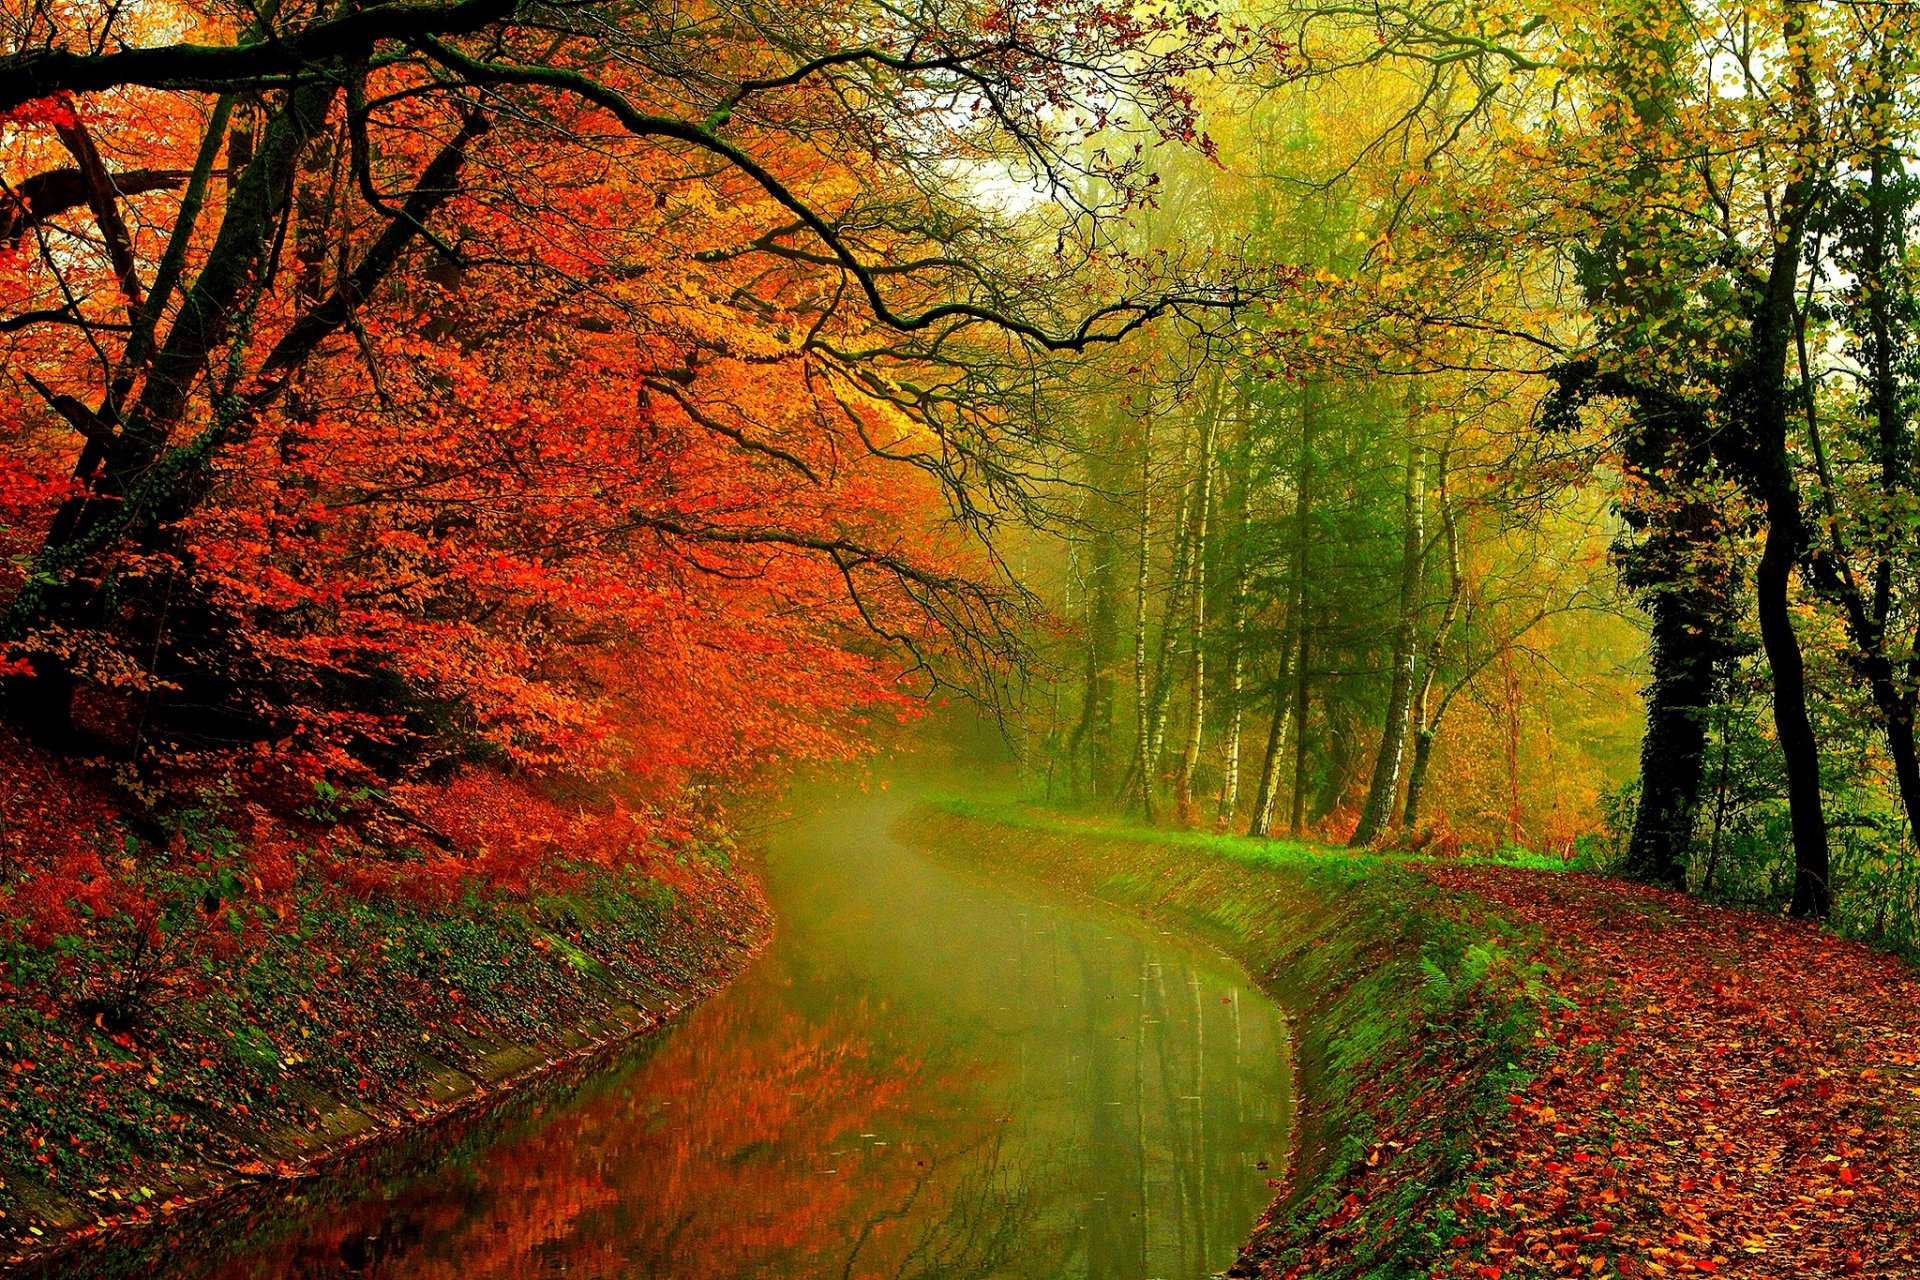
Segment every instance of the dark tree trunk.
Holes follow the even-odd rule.
[[[1756,580],[1756,604],[1763,647],[1771,670],[1775,725],[1785,768],[1795,856],[1795,879],[1789,914],[1799,917],[1823,918],[1831,909],[1829,846],[1821,792],[1818,746],[1807,709],[1804,662],[1792,622],[1788,590],[1802,534],[1799,498],[1789,485],[1768,502],[1768,530]]]
[[[1900,696],[1890,683],[1885,688],[1882,710],[1886,721],[1885,732],[1894,769],[1897,787],[1908,822],[1910,836],[1920,842],[1920,753],[1917,753],[1913,706],[1909,700]]]
[[[151,550],[173,551],[171,526],[195,510],[207,493],[215,458],[246,434],[323,341],[341,328],[393,269],[426,220],[454,193],[468,144],[487,129],[486,117],[475,111],[429,165],[402,210],[329,294],[302,293],[307,305],[257,368],[245,400],[218,408],[211,423],[186,447],[170,441],[216,346],[230,330],[270,267],[270,248],[287,213],[300,156],[325,124],[338,86],[296,88],[268,125],[261,147],[239,178],[207,260],[151,364],[146,383],[125,424],[100,453],[101,471],[94,496],[62,511],[35,562],[37,589],[19,593],[7,619],[12,636],[27,637],[50,620],[81,627],[102,625],[106,606],[86,584],[89,573],[122,538]],[[171,658],[166,646],[204,647],[227,623],[189,584],[176,601],[177,573],[165,573],[155,602],[128,597],[117,607],[136,630],[154,668]],[[72,736],[73,672],[56,655],[36,653],[24,645],[36,676],[9,682],[7,710],[19,723],[44,736]],[[198,690],[205,707],[223,709],[197,727],[226,722],[232,673],[223,662],[201,662],[196,669],[212,674],[215,688]],[[191,703],[183,672],[169,679]]]
[[[1358,754],[1358,731],[1351,726],[1334,723],[1332,703],[1323,703],[1322,718],[1321,774],[1306,821],[1317,824],[1331,816],[1346,795],[1353,779],[1355,758]]]
[[[1628,846],[1625,873],[1633,879],[1684,889],[1688,857],[1698,816],[1705,771],[1706,717],[1718,693],[1720,650],[1677,594],[1656,594],[1647,602],[1651,616],[1651,677],[1646,694],[1647,727],[1641,745],[1640,798]]]
[[[1391,681],[1383,729],[1361,815],[1349,842],[1354,848],[1370,844],[1388,827],[1398,792],[1405,751],[1413,686],[1419,590],[1425,545],[1424,504],[1425,453],[1415,445],[1409,445],[1405,486],[1402,560],[1397,623],[1393,638]]]
[[[1804,661],[1793,626],[1789,596],[1792,575],[1806,543],[1802,504],[1786,437],[1790,404],[1785,369],[1793,338],[1800,263],[1808,221],[1819,195],[1812,175],[1802,173],[1783,192],[1767,279],[1751,299],[1747,351],[1730,375],[1723,403],[1725,425],[1716,442],[1718,451],[1763,507],[1767,525],[1755,586],[1759,630],[1772,678],[1774,720],[1786,776],[1795,858],[1795,881],[1789,911],[1797,917],[1823,918],[1831,908],[1829,845],[1821,791],[1819,749],[1808,712]],[[1804,13],[1789,12],[1783,32],[1796,75],[1792,97],[1796,122],[1811,122],[1815,106]]]
[[[1306,792],[1307,760],[1306,730],[1311,694],[1310,675],[1307,664],[1310,656],[1310,630],[1304,615],[1298,628],[1295,655],[1295,685],[1292,709],[1294,724],[1294,772],[1289,819],[1289,834],[1298,839],[1303,827]]]
[[[1417,824],[1436,731],[1430,727],[1421,727],[1414,731],[1412,757],[1409,768],[1402,822],[1407,831],[1412,831]]]
[[[1870,163],[1860,221],[1841,237],[1841,249],[1853,249],[1860,288],[1846,321],[1864,338],[1863,361],[1868,404],[1875,428],[1881,499],[1892,506],[1913,494],[1908,406],[1913,358],[1907,349],[1914,296],[1899,267],[1907,252],[1907,227],[1913,200],[1899,153],[1883,138]],[[1822,593],[1842,606],[1857,654],[1855,666],[1866,683],[1880,716],[1910,838],[1920,843],[1920,757],[1916,757],[1914,692],[1905,687],[1888,644],[1895,583],[1895,563],[1905,540],[1897,525],[1893,531],[1869,530],[1866,541],[1870,571],[1867,587],[1856,575],[1834,494],[1836,486],[1822,439],[1814,371],[1807,340],[1808,305],[1794,315],[1794,336],[1799,366],[1801,403],[1823,502],[1827,545],[1814,545],[1805,561],[1810,580]]]
[[[1313,463],[1313,438],[1317,417],[1317,388],[1310,382],[1301,388],[1299,404],[1300,435],[1295,474],[1294,538],[1289,571],[1288,621],[1293,633],[1283,639],[1272,699],[1272,717],[1261,775],[1261,784],[1248,834],[1263,836],[1271,834],[1277,801],[1285,733],[1291,718],[1296,744],[1296,776],[1290,830],[1297,837],[1300,824],[1300,776],[1304,768],[1305,701],[1308,689],[1304,664],[1309,643],[1306,605],[1311,539]],[[1294,676],[1294,690],[1290,705],[1285,705],[1283,692],[1289,668]]]
[[[1804,662],[1792,622],[1788,589],[1806,540],[1800,495],[1787,445],[1788,401],[1785,366],[1793,333],[1795,293],[1807,224],[1819,195],[1811,173],[1802,173],[1784,192],[1767,285],[1754,305],[1748,358],[1735,372],[1729,386],[1730,418],[1746,427],[1746,438],[1733,443],[1751,448],[1753,488],[1765,507],[1768,526],[1756,582],[1758,620],[1764,649],[1771,669],[1775,724],[1786,773],[1795,860],[1795,883],[1788,911],[1798,918],[1825,918],[1831,908],[1829,840],[1823,806],[1818,745],[1808,713]],[[1792,97],[1794,120],[1812,136],[1816,106],[1805,14],[1796,9],[1788,13],[1783,31],[1789,58],[1795,69]]]

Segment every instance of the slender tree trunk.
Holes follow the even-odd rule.
[[[1910,839],[1920,846],[1920,755],[1916,751],[1913,697],[1903,689],[1887,644],[1894,585],[1894,556],[1883,535],[1868,537],[1873,549],[1871,595],[1855,577],[1833,496],[1836,486],[1828,464],[1817,411],[1816,382],[1809,355],[1806,328],[1811,296],[1794,314],[1794,338],[1800,376],[1801,402],[1819,480],[1832,554],[1817,545],[1807,559],[1811,578],[1822,592],[1842,604],[1850,638],[1858,652],[1856,664],[1878,709]],[[1891,503],[1911,493],[1911,451],[1901,365],[1904,357],[1894,319],[1896,308],[1911,302],[1894,268],[1905,259],[1911,197],[1906,194],[1900,153],[1882,136],[1869,164],[1864,225],[1858,243],[1859,307],[1864,316],[1866,390],[1876,432],[1881,496]],[[1872,110],[1884,114],[1888,105],[1883,94]]]
[[[1292,576],[1293,597],[1289,615],[1295,620],[1293,667],[1294,691],[1291,710],[1294,738],[1294,776],[1290,801],[1289,834],[1298,839],[1303,825],[1307,763],[1306,733],[1311,689],[1309,665],[1312,613],[1308,606],[1308,585],[1310,578],[1313,459],[1313,438],[1318,416],[1318,386],[1310,381],[1301,389],[1300,446],[1296,472],[1298,478],[1296,499]]]
[[[1786,768],[1789,811],[1794,837],[1795,881],[1789,912],[1798,917],[1823,918],[1831,908],[1829,849],[1821,792],[1818,747],[1807,708],[1804,663],[1792,621],[1788,589],[1802,531],[1798,494],[1785,487],[1767,503],[1768,528],[1756,579],[1756,604],[1763,648],[1771,671],[1776,732]]]
[[[1154,793],[1150,752],[1152,733],[1148,655],[1149,587],[1152,545],[1151,500],[1153,426],[1151,400],[1149,396],[1143,422],[1141,455],[1134,637],[1134,673],[1136,716],[1136,735],[1134,764],[1135,790],[1142,812],[1150,823],[1154,818]]]
[[[1226,694],[1228,718],[1223,745],[1222,787],[1216,819],[1221,827],[1230,829],[1236,822],[1240,800],[1246,684],[1244,631],[1249,586],[1246,559],[1247,501],[1247,475],[1252,431],[1251,405],[1235,383],[1234,434],[1225,464],[1222,533],[1215,544],[1227,559],[1230,581],[1229,614],[1225,637],[1229,650]]]
[[[1243,702],[1245,681],[1244,656],[1239,634],[1244,622],[1246,584],[1245,575],[1236,553],[1229,625],[1230,654],[1226,693],[1229,717],[1224,740],[1223,778],[1217,820],[1222,827],[1231,827],[1237,815],[1239,798],[1244,711]]]
[[[1920,845],[1920,749],[1917,749],[1913,706],[1910,698],[1905,698],[1889,686],[1886,691],[1888,696],[1882,706],[1890,758],[1894,766],[1897,789],[1907,818],[1910,838]]]
[[[1295,472],[1295,502],[1287,620],[1294,632],[1283,646],[1272,695],[1272,715],[1249,835],[1267,836],[1272,831],[1278,794],[1286,732],[1291,719],[1297,740],[1303,732],[1307,687],[1304,664],[1308,646],[1306,598],[1312,509],[1313,437],[1317,416],[1317,387],[1311,381],[1301,388],[1299,400],[1300,437]],[[1304,743],[1297,743],[1290,832],[1297,836],[1300,828],[1302,780],[1304,773]],[[1294,677],[1293,697],[1286,699],[1284,692],[1289,673]]]
[[[1310,629],[1303,615],[1298,631],[1294,660],[1295,687],[1292,703],[1292,715],[1294,722],[1294,770],[1289,825],[1289,834],[1297,839],[1302,831],[1306,793],[1307,755],[1306,731],[1311,692],[1308,664],[1310,653]]]
[[[1710,894],[1720,858],[1725,821],[1730,804],[1730,788],[1729,779],[1731,752],[1731,739],[1730,734],[1731,716],[1729,708],[1722,702],[1719,735],[1721,740],[1718,767],[1716,771],[1714,813],[1708,843],[1707,857],[1698,892],[1703,896]]]
[[[1432,705],[1432,692],[1451,631],[1457,620],[1465,588],[1459,533],[1448,490],[1449,451],[1443,450],[1440,457],[1437,499],[1443,531],[1448,579],[1448,593],[1439,623],[1429,640],[1413,705],[1413,755],[1409,770],[1402,824],[1408,831],[1416,828],[1440,714]]]
[[[1765,508],[1768,528],[1756,577],[1756,606],[1762,643],[1773,677],[1774,721],[1785,767],[1795,855],[1795,882],[1789,910],[1795,917],[1824,918],[1831,909],[1829,843],[1821,790],[1819,750],[1808,712],[1804,663],[1793,625],[1789,597],[1791,578],[1805,538],[1802,506],[1787,445],[1788,404],[1784,378],[1806,225],[1819,194],[1810,171],[1797,176],[1784,195],[1767,285],[1753,312],[1748,358],[1736,370],[1729,386],[1730,416],[1746,428],[1751,478]],[[1813,138],[1817,107],[1805,13],[1795,6],[1787,12],[1783,32],[1794,71],[1793,103],[1795,122]]]
[[[1317,824],[1331,817],[1347,793],[1353,776],[1353,764],[1358,751],[1358,738],[1351,725],[1335,721],[1330,698],[1323,706],[1319,739],[1320,776],[1311,807],[1306,810],[1305,825]]]
[[[1191,651],[1189,671],[1190,711],[1185,748],[1176,781],[1176,808],[1181,824],[1191,826],[1196,819],[1192,786],[1203,743],[1206,705],[1206,571],[1213,479],[1211,455],[1214,424],[1212,415],[1203,423],[1199,445],[1199,489],[1193,510],[1190,564],[1190,639]]]
[[[1524,837],[1523,814],[1520,787],[1520,745],[1519,716],[1520,706],[1517,679],[1512,660],[1511,644],[1501,648],[1501,664],[1507,716],[1504,759],[1507,774],[1509,843],[1517,847],[1522,846]]]
[[[1095,727],[1101,716],[1103,703],[1110,705],[1110,693],[1103,699],[1105,679],[1098,640],[1090,619],[1086,638],[1081,711],[1068,742],[1068,753],[1075,762],[1073,773],[1075,799],[1095,799],[1104,793],[1101,784],[1101,759]],[[1080,773],[1079,762],[1085,756],[1085,774]],[[1084,775],[1084,791],[1080,781]]]
[[[1349,843],[1355,848],[1373,843],[1388,826],[1398,794],[1406,743],[1413,683],[1420,580],[1425,547],[1424,496],[1425,450],[1409,441],[1404,497],[1403,542],[1397,621],[1392,648],[1392,670],[1384,726],[1361,815]]]
[[[1273,828],[1282,768],[1285,760],[1284,747],[1292,705],[1288,684],[1290,669],[1287,657],[1283,654],[1272,685],[1270,721],[1251,821],[1248,830],[1248,835],[1264,838],[1270,836]]]
[[[1415,830],[1418,822],[1436,731],[1430,727],[1422,726],[1414,731],[1412,738],[1412,755],[1409,769],[1402,823],[1407,832]]]
[[[1111,496],[1122,489],[1109,439],[1100,441],[1089,457],[1091,482],[1082,514],[1091,528],[1087,546],[1088,571],[1083,614],[1086,629],[1081,710],[1067,746],[1075,761],[1084,761],[1085,797],[1091,799],[1107,797],[1113,783],[1112,753],[1115,704],[1114,670],[1118,656],[1119,618],[1119,577],[1122,549],[1116,530],[1119,517]],[[1080,793],[1076,763],[1076,797]]]
[[[1914,699],[1900,687],[1896,670],[1887,650],[1887,625],[1891,601],[1891,558],[1884,550],[1876,555],[1874,597],[1869,603],[1853,572],[1832,497],[1833,485],[1819,426],[1802,316],[1796,320],[1796,342],[1802,378],[1803,409],[1830,531],[1831,551],[1816,546],[1807,557],[1811,577],[1819,590],[1842,605],[1849,637],[1857,650],[1855,666],[1863,677],[1880,717],[1910,838],[1920,845],[1920,754],[1916,753]],[[1889,495],[1904,491],[1886,476],[1887,465],[1883,460],[1883,490]]]
[[[1164,752],[1168,711],[1178,660],[1179,615],[1188,605],[1195,580],[1191,572],[1197,553],[1197,523],[1194,518],[1203,484],[1209,482],[1210,450],[1213,417],[1219,400],[1218,373],[1202,420],[1182,459],[1183,482],[1175,522],[1175,536],[1171,572],[1154,666],[1150,706],[1151,725],[1149,758],[1156,770]]]

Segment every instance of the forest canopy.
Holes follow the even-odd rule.
[[[1920,620],[1915,598],[1913,14],[1884,4],[1114,4],[1101,0],[781,6],[403,2],[10,6],[0,42],[0,332],[5,354],[6,713],[22,737],[153,814],[215,789],[282,812],[322,788],[365,787],[391,819],[416,825],[460,777],[613,781],[658,839],[682,838],[769,767],[843,756],[946,696],[971,695],[1001,717],[1029,775],[1054,796],[1182,823],[1446,852],[1519,848],[1613,863],[1639,877],[1905,935],[1914,918]]]

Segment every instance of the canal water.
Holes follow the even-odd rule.
[[[1284,1169],[1291,1103],[1286,1019],[1234,967],[1203,947],[1025,882],[989,882],[905,846],[891,835],[904,805],[861,799],[794,821],[770,849],[766,875],[779,929],[767,952],[728,990],[590,1077],[520,1095],[483,1119],[440,1128],[390,1148],[355,1169],[297,1184],[285,1194],[175,1225],[159,1257],[94,1255],[71,1274],[246,1278],[367,1276],[393,1280],[529,1280],[534,1277],[706,1280],[983,1280],[990,1277],[1197,1280],[1229,1266]]]

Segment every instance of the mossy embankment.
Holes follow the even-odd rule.
[[[551,866],[536,887],[509,894],[475,883],[454,899],[423,903],[356,891],[318,860],[293,859],[286,884],[269,896],[243,879],[221,885],[226,898],[212,908],[208,863],[185,857],[146,876],[153,901],[182,901],[198,944],[164,957],[113,949],[104,934],[75,935],[46,945],[12,941],[0,956],[0,1226],[0,1268],[58,1275],[71,1251],[247,1186],[305,1175],[381,1139],[464,1110],[562,1064],[579,1064],[654,1027],[731,979],[764,940],[770,922],[757,885],[724,858],[692,852],[624,866]],[[143,965],[137,1004],[115,1007],[99,997],[132,977],[130,962]],[[178,920],[150,937],[177,940],[184,930]]]
[[[948,853],[1090,893],[1211,940],[1236,957],[1295,1014],[1302,1123],[1289,1187],[1260,1225],[1233,1272],[1264,1277],[1654,1278],[1713,1275],[1779,1280],[1810,1276],[1915,1277],[1920,1260],[1920,974],[1909,963],[1805,923],[1714,906],[1668,891],[1520,857],[1486,860],[1387,856],[1231,837],[1130,828],[1007,804],[951,801],[915,822],[922,840]]]
[[[1542,1014],[1551,999],[1539,980],[1548,958],[1541,936],[1475,899],[1445,890],[1408,862],[1283,842],[1129,828],[1012,804],[945,799],[918,810],[902,835],[945,855],[1089,894],[1212,942],[1237,960],[1294,1015],[1301,1117],[1286,1185],[1231,1275],[1420,1276],[1482,1213],[1480,1185],[1490,1171],[1475,1141],[1508,1114],[1511,1096],[1539,1066]]]

